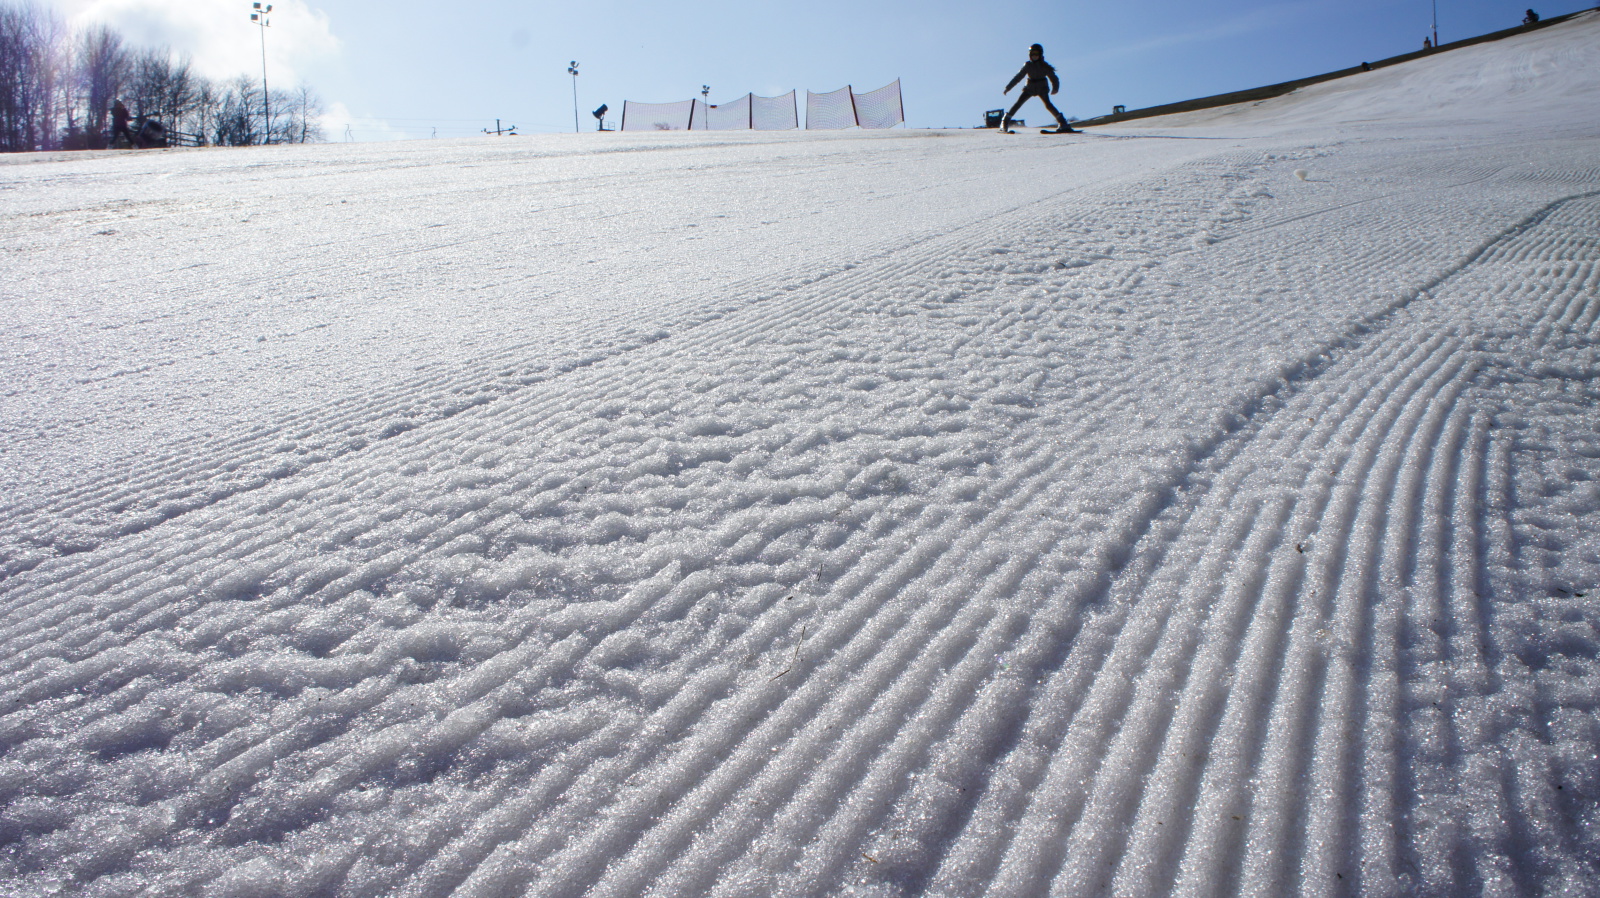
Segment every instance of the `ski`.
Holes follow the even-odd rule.
[[[1080,134],[1085,133],[1078,129],[1067,128],[1065,129],[1055,128],[1057,129],[1041,129],[1039,133],[1043,135],[1066,134]]]

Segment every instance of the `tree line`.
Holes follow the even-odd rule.
[[[175,55],[168,48],[135,48],[108,26],[96,25],[74,31],[57,14],[33,4],[0,3],[0,152],[66,149],[95,149],[107,147],[112,104],[119,98],[134,116],[157,120],[170,132],[192,135],[200,143],[223,146],[315,142],[325,139],[320,125],[323,103],[309,87],[263,93],[260,80],[245,74],[217,81],[196,74],[189,59]]]

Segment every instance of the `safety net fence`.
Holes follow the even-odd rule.
[[[798,119],[795,101],[795,92],[791,92],[777,97],[760,97],[750,94],[733,101],[709,107],[708,125],[711,130],[789,130],[798,128]]]
[[[621,131],[676,130],[791,130],[799,128],[796,90],[776,97],[761,97],[749,94],[732,101],[711,105],[694,99],[670,103],[624,102]],[[855,94],[849,86],[824,94],[807,91],[806,129],[889,128],[904,122],[899,79],[884,87],[864,94]]]
[[[820,94],[808,90],[806,108],[806,129],[811,130],[832,130],[848,128],[856,125],[856,116],[853,96],[850,86]]]
[[[624,101],[621,129],[625,131],[643,131],[656,130],[663,131],[690,130],[700,101],[696,100],[688,100],[672,103],[642,103],[631,101]]]
[[[795,91],[775,97],[760,97],[749,94],[732,101],[714,105],[695,100],[656,104],[624,101],[621,129],[627,131],[672,130],[791,130],[799,127]]]
[[[833,130],[859,126],[866,129],[890,128],[904,121],[900,84],[899,79],[883,87],[866,93],[855,93],[850,85],[835,91],[820,94],[807,91],[807,108],[806,129],[811,130]]]
[[[751,96],[751,127],[755,130],[791,130],[799,128],[796,92],[792,90],[785,94],[774,97],[763,97]]]
[[[712,130],[746,130],[752,128],[751,119],[752,110],[751,95],[747,94],[737,100],[710,106],[707,116],[708,127]]]
[[[854,103],[858,126],[867,129],[880,129],[891,128],[904,121],[903,107],[899,79],[888,85],[866,93],[854,94]]]

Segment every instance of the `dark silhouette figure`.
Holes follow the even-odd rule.
[[[1026,78],[1026,82],[1019,97],[1005,115],[1001,125],[1002,130],[1011,131],[1011,123],[1018,109],[1031,97],[1038,97],[1057,121],[1060,132],[1075,133],[1062,114],[1050,100],[1050,95],[1059,92],[1059,78],[1054,68],[1045,60],[1041,44],[1033,44],[1029,51],[1029,60],[1007,85],[1004,92],[1008,93],[1020,81]]]
[[[125,136],[130,147],[136,146],[136,137],[130,129],[129,124],[131,117],[130,112],[119,98],[113,103],[112,112],[113,127],[110,142],[114,145],[119,136]]]
[[[1423,46],[1423,50],[1431,50],[1433,47],[1432,41],[1429,37],[1425,37]]]
[[[1534,24],[1540,21],[1539,15],[1532,9],[1527,9],[1523,24],[1528,25]]]

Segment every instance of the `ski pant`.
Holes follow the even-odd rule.
[[[1054,117],[1058,123],[1063,125],[1067,122],[1062,114],[1051,101],[1048,87],[1042,85],[1040,88],[1024,87],[1019,97],[1005,116],[1004,122],[1008,124],[1012,121],[1019,108],[1030,98],[1037,97],[1043,102],[1047,109]]]

